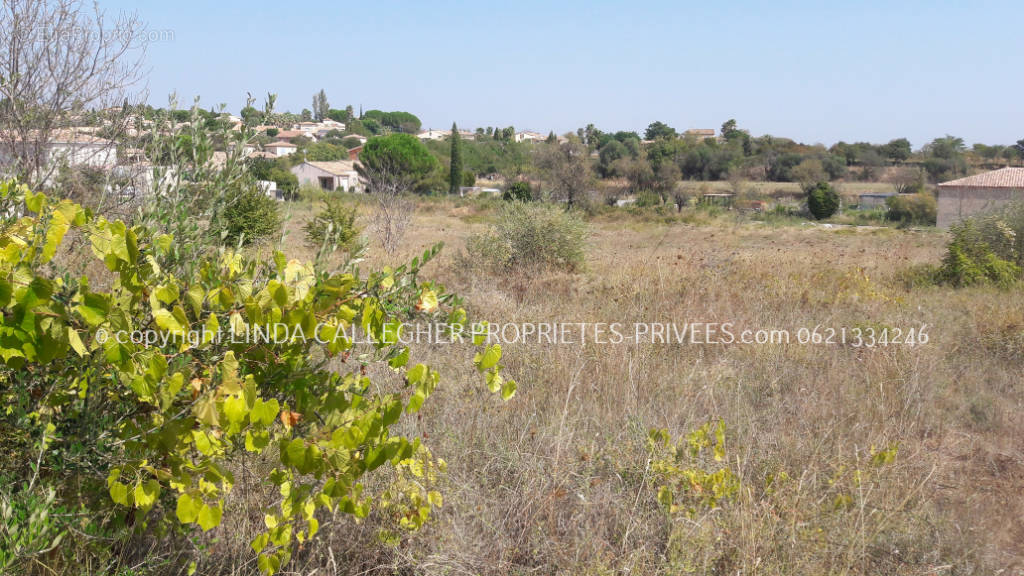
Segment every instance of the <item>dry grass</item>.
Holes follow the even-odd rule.
[[[916,348],[806,345],[508,345],[505,350],[508,373],[520,383],[518,395],[504,405],[486,393],[471,372],[465,349],[419,346],[413,356],[440,369],[447,379],[412,428],[449,467],[444,506],[428,527],[392,548],[375,543],[372,527],[340,518],[322,533],[327,546],[312,546],[295,560],[300,573],[549,574],[1021,574],[1024,564],[1024,428],[1020,403],[1024,400],[1024,301],[1019,290],[906,288],[899,275],[910,266],[940,260],[946,238],[942,232],[791,227],[770,229],[756,224],[668,225],[604,218],[594,224],[585,272],[492,277],[454,268],[466,236],[485,227],[490,212],[471,202],[431,201],[422,206],[400,252],[405,258],[443,239],[447,250],[426,272],[464,294],[475,317],[497,322],[728,322],[754,328],[929,326],[930,343]],[[656,504],[645,443],[648,428],[667,428],[677,439],[710,418],[723,418],[728,425],[729,465],[743,479],[738,499],[694,518],[669,520]],[[247,572],[244,527],[237,525],[213,549],[223,556],[222,571]],[[896,464],[876,471],[865,463],[870,446],[900,445]],[[299,232],[306,216],[296,211],[285,247],[290,256],[309,257]],[[792,480],[774,491],[765,490],[765,477],[785,471]],[[836,508],[834,498],[846,485],[855,495],[855,506]],[[374,245],[371,263],[387,261]],[[857,469],[865,471],[859,486],[851,478]]]

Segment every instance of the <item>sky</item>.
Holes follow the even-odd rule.
[[[236,114],[251,92],[260,107],[268,91],[278,94],[277,111],[310,109],[312,94],[324,88],[332,108],[407,110],[421,118],[424,128],[503,126],[562,134],[592,123],[603,131],[634,130],[641,132],[651,121],[660,120],[678,129],[717,128],[730,117],[754,135],[784,136],[809,144],[909,138],[915,148],[949,133],[972,143],[1008,144],[1024,137],[1024,1],[733,1],[729,2],[564,0],[492,2],[365,0],[359,1],[163,1],[99,0],[108,15],[131,10],[164,38],[151,43],[147,52],[149,101],[162,107],[172,91],[186,107],[198,95],[206,108],[223,103]]]

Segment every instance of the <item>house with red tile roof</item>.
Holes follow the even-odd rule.
[[[1024,202],[1024,167],[1008,167],[938,184],[937,205],[937,227],[946,228],[967,217],[999,210],[1014,202]]]

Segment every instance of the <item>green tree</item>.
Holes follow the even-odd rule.
[[[557,197],[564,199],[568,208],[573,208],[586,192],[591,180],[589,149],[578,139],[574,137],[564,143],[551,145],[546,143],[539,149],[538,154],[537,164],[549,182]]]
[[[325,91],[322,88],[318,93],[313,96],[312,107],[313,117],[318,122],[322,121],[327,118],[330,111],[329,105]]]
[[[463,168],[463,162],[461,150],[461,140],[456,123],[453,122],[451,131],[450,142],[450,159],[449,182],[449,194],[458,194],[460,190]]]
[[[838,209],[840,200],[838,195],[831,185],[826,182],[820,182],[809,190],[807,197],[808,209],[815,219],[821,220],[831,217]]]
[[[660,121],[655,121],[648,126],[645,132],[645,138],[648,140],[673,139],[677,137],[677,133],[675,129]]]
[[[617,140],[612,140],[600,148],[599,156],[599,163],[598,167],[603,177],[615,176],[614,165],[616,161],[630,155],[628,150],[625,145]]]
[[[901,163],[908,160],[912,153],[911,143],[906,137],[892,140],[883,146],[883,154],[889,159],[895,163]]]
[[[391,181],[398,179],[407,182],[412,189],[419,189],[420,185],[439,167],[438,161],[417,137],[406,134],[392,134],[369,139],[360,154],[361,172],[372,182],[376,179],[381,178]]]

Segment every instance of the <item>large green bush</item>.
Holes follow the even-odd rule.
[[[331,251],[338,250],[351,253],[358,249],[360,237],[362,230],[356,223],[359,208],[354,204],[349,206],[341,198],[329,197],[325,201],[325,208],[304,226],[308,245],[314,249]]]
[[[71,201],[56,202],[15,185],[1,184],[0,206],[16,207],[0,215],[0,423],[0,517],[0,573],[65,573],[75,570],[125,575],[117,554],[140,547],[131,537],[170,538],[234,521],[226,502],[240,468],[265,496],[257,517],[265,530],[252,541],[253,564],[268,574],[281,570],[297,546],[309,545],[324,518],[365,517],[375,510],[397,530],[417,529],[440,502],[435,483],[442,467],[402,422],[414,416],[441,380],[439,373],[422,364],[410,364],[410,349],[399,344],[400,323],[419,317],[459,333],[467,318],[457,299],[441,286],[417,279],[422,266],[439,252],[438,245],[407,265],[361,277],[355,267],[332,273],[275,252],[271,260],[252,259],[228,250],[198,253],[191,267],[172,266],[176,237],[92,216]],[[491,390],[511,397],[516,385],[500,376],[501,348],[472,339],[480,348],[473,362]],[[58,274],[65,235],[85,240],[86,249],[75,258],[94,257],[91,276]],[[188,560],[202,562],[202,546],[179,546],[178,556],[143,559],[130,573],[145,573],[150,562],[176,564],[175,573],[189,573]],[[382,466],[393,469],[381,493],[364,487],[363,482]],[[369,375],[396,371],[400,378],[374,383]],[[351,338],[358,327],[362,344]]]
[[[807,198],[808,210],[814,218],[820,220],[828,218],[835,214],[839,207],[840,201],[839,196],[831,185],[826,182],[820,182],[808,191]]]
[[[509,184],[503,193],[502,198],[507,201],[515,201],[528,202],[532,200],[533,196],[531,184],[527,181],[516,181]]]
[[[1006,286],[1020,279],[1024,260],[1024,206],[1017,205],[999,213],[968,219],[952,227],[953,239],[948,246],[947,251],[937,275],[938,281],[960,287],[983,283],[990,283],[1001,286]]]
[[[899,194],[886,199],[887,208],[886,219],[892,221],[916,225],[932,225],[936,224],[937,206],[935,197],[927,193],[917,193],[913,194]]]
[[[471,264],[497,270],[519,269],[536,267],[561,269],[571,271],[579,270],[584,264],[584,250],[587,233],[587,224],[575,213],[549,204],[514,202],[503,207],[499,213],[498,220],[487,232],[470,237],[467,241],[467,254]]]
[[[213,226],[212,232],[228,245],[246,245],[274,235],[281,229],[281,218],[278,201],[268,195],[257,186],[250,185],[227,191],[220,199]]]

